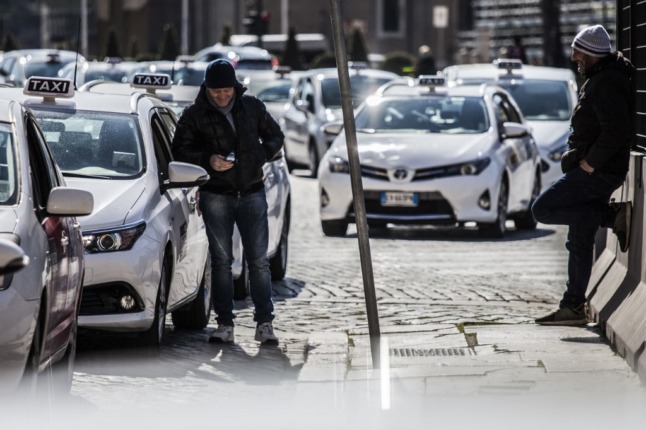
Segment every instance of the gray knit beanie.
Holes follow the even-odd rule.
[[[609,35],[603,26],[599,25],[595,25],[583,29],[574,37],[571,47],[583,53],[593,57],[603,57],[611,53],[611,47]]]

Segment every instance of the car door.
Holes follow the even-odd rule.
[[[54,216],[48,214],[46,209],[48,196],[53,188],[63,185],[62,181],[42,134],[33,117],[26,115],[25,120],[27,132],[31,173],[34,213],[46,235],[48,241],[44,267],[43,279],[47,292],[46,301],[40,304],[48,308],[40,310],[46,314],[44,326],[43,357],[48,357],[66,345],[76,313],[76,302],[80,271],[78,254],[79,250],[72,247],[73,235],[79,235],[79,228],[75,218]]]
[[[314,103],[315,89],[310,77],[304,77],[297,82],[294,93],[284,116],[285,126],[285,147],[288,159],[304,163],[308,162],[309,124],[310,118],[314,116],[314,112],[315,108]]]
[[[174,264],[168,301],[169,308],[197,290],[199,284],[196,266],[196,258],[192,250],[196,247],[189,242],[195,240],[196,231],[190,219],[195,217],[197,204],[196,189],[176,188],[166,188],[162,186],[169,181],[168,167],[172,159],[170,144],[175,125],[172,115],[166,109],[156,108],[152,111],[151,126],[159,177],[160,190],[171,206],[170,211],[172,217],[169,221],[173,246]]]
[[[498,93],[493,96],[497,124],[500,132],[505,154],[506,166],[510,176],[508,209],[511,211],[516,211],[525,208],[532,189],[535,176],[533,158],[534,154],[531,134],[515,138],[511,138],[502,136],[502,130],[503,124],[507,122],[522,123],[521,115],[509,100],[506,94]]]

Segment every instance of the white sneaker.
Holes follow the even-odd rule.
[[[210,334],[209,338],[209,342],[228,343],[234,343],[234,327],[225,325],[218,325],[218,327]]]
[[[255,340],[265,344],[278,345],[278,339],[273,330],[273,326],[271,322],[266,322],[257,326],[255,336]]]

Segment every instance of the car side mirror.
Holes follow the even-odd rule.
[[[295,105],[296,109],[304,113],[308,113],[309,111],[309,106],[307,101],[300,99],[298,100],[296,100]]]
[[[512,122],[504,122],[502,125],[502,134],[503,138],[520,138],[525,136],[530,133],[530,128],[523,124]]]
[[[326,135],[331,136],[336,136],[340,134],[342,130],[344,125],[343,121],[331,121],[323,126],[323,131]]]
[[[0,239],[0,276],[10,275],[26,267],[29,263],[29,258],[21,247],[10,240],[4,239]]]
[[[173,188],[189,188],[203,185],[209,180],[209,176],[205,169],[199,166],[193,164],[176,161],[170,162],[168,167],[169,181],[164,185],[166,189]]]

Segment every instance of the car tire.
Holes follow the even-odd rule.
[[[160,347],[162,343],[165,328],[167,299],[168,281],[168,266],[165,259],[161,271],[161,275],[157,293],[153,322],[150,328],[142,334],[144,345],[151,347]]]
[[[497,214],[495,222],[491,223],[480,223],[478,226],[480,235],[489,238],[503,238],[506,232],[507,209],[508,201],[508,187],[507,182],[504,178],[501,182],[497,204]]]
[[[65,353],[61,360],[52,365],[52,378],[55,391],[60,394],[67,395],[70,393],[73,379],[73,375],[77,346],[78,324],[78,314],[75,314],[73,324]],[[80,298],[77,306],[77,310],[80,309]]]
[[[321,225],[323,233],[327,236],[336,237],[345,236],[347,231],[348,222],[344,220],[322,220]]]
[[[43,296],[40,305],[40,309],[34,330],[31,346],[28,355],[26,364],[19,387],[20,394],[30,397],[36,396],[39,391],[39,375],[38,368],[41,360],[42,350],[43,321],[44,317],[43,313],[45,304],[45,297]]]
[[[200,330],[205,328],[209,322],[212,305],[211,278],[211,262],[210,257],[207,257],[199,288],[195,299],[190,303],[177,310],[172,312],[171,316],[173,325],[178,329],[185,329]]]
[[[283,227],[282,225],[280,240],[275,254],[269,259],[271,278],[273,281],[282,280],[286,274],[288,258],[288,239],[290,223],[290,213],[289,204],[287,205],[283,219]]]
[[[540,193],[541,187],[540,172],[537,172],[534,184],[532,191],[532,195],[527,210],[519,213],[514,217],[514,222],[516,229],[523,230],[533,230],[537,228],[537,223],[532,214],[531,209],[535,200],[537,199]]]
[[[245,300],[248,295],[250,291],[249,274],[246,262],[246,260],[243,255],[242,264],[242,269],[240,277],[233,282],[234,286],[234,300]]]
[[[320,163],[317,149],[316,142],[312,141],[309,145],[308,150],[308,168],[310,171],[310,177],[313,178],[317,177],[319,162]]]

